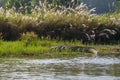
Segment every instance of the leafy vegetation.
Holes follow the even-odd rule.
[[[5,0],[7,1],[2,2],[4,1],[0,2],[4,4],[2,4],[4,7],[4,9],[8,9],[12,8],[16,11],[22,13],[31,13],[33,9],[37,8],[39,5],[39,4],[44,3],[46,4],[44,5],[42,6],[44,6],[49,3],[50,5],[51,3],[51,7],[56,7],[63,6],[63,5],[67,7],[75,7],[75,5],[79,3],[80,5],[80,1],[75,0],[71,2],[71,0],[64,0],[66,1],[62,0]],[[72,2],[72,6],[71,4]]]
[[[34,32],[40,38],[45,37],[43,38],[62,40],[78,40],[83,41],[83,43],[87,42],[104,43],[109,42],[109,43],[117,41],[119,41],[120,37],[120,23],[119,21],[120,17],[119,13],[106,14],[100,15],[92,14],[90,13],[94,11],[94,9],[88,10],[86,5],[81,3],[80,5],[73,8],[68,8],[64,6],[59,7],[59,9],[56,9],[56,7],[52,7],[52,4],[40,3],[38,8],[33,10],[31,14],[22,14],[14,11],[13,9],[5,10],[2,7],[0,10],[0,31],[2,34],[3,40],[16,40],[20,39],[21,34],[28,32]]]
[[[118,44],[120,40],[120,14],[115,12],[115,13],[102,14],[102,15],[93,14],[91,13],[95,11],[94,9],[88,10],[87,6],[84,4],[77,5],[73,7],[57,6],[53,6],[53,4],[52,4],[44,2],[43,3],[39,3],[37,7],[32,9],[32,10],[29,14],[23,13],[25,12],[22,13],[13,9],[10,9],[6,10],[2,8],[0,8],[0,55],[3,56],[11,56],[15,55],[30,56],[38,56],[43,54],[52,56],[56,54],[67,54],[69,53],[65,51],[61,52],[51,50],[50,47],[58,45],[78,45],[99,43],[106,44],[104,43],[114,44],[114,43]],[[106,45],[98,45],[90,45],[96,48],[100,51],[100,53],[106,54],[110,53],[111,49],[114,51],[118,51],[119,53],[118,45],[115,46],[115,50],[110,44],[109,47]],[[77,55],[81,52],[70,52],[69,54],[75,54]],[[19,3],[23,3],[16,0],[16,4]],[[25,10],[26,10],[24,6],[23,8]],[[106,50],[106,52],[102,51]]]

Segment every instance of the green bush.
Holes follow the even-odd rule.
[[[37,34],[36,34],[33,32],[27,32],[22,34],[21,35],[21,41],[25,42],[25,46],[31,45],[35,44],[35,41],[39,39],[38,38]]]

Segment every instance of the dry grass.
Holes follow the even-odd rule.
[[[35,6],[37,7],[31,11],[33,12],[30,14],[23,14],[15,12],[13,9],[7,10],[6,11],[2,8],[0,8],[0,32],[4,33],[3,34],[3,38],[6,40],[15,40],[20,38],[20,34],[33,31],[34,32],[38,35],[39,38],[44,37],[49,37],[52,39],[63,39],[63,40],[67,38],[68,40],[71,39],[79,39],[78,36],[73,36],[77,34],[79,35],[79,32],[85,31],[89,31],[94,29],[100,26],[101,25],[105,27],[116,27],[120,29],[120,15],[119,13],[107,14],[100,15],[92,14],[90,13],[95,11],[95,9],[88,10],[87,6],[86,5],[81,3],[81,4],[73,8],[67,7],[69,8],[62,6],[56,7],[52,7],[52,5],[51,4],[41,3],[40,2],[39,6]],[[9,37],[11,36],[15,37],[13,38]],[[16,34],[17,35],[12,35],[14,34]],[[12,31],[12,34],[11,33]]]

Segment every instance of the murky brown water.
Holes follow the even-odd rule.
[[[89,57],[77,57],[79,58],[67,59],[0,59],[0,80],[120,80],[120,58],[105,57],[101,57],[95,58],[94,59]]]

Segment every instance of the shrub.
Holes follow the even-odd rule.
[[[0,33],[0,40],[2,40],[2,33]]]
[[[23,33],[21,36],[21,40],[29,40],[27,39],[33,40],[37,40],[38,38],[37,34],[36,34],[33,32],[25,32],[27,33]]]
[[[20,36],[19,31],[17,25],[14,24],[9,22],[4,22],[0,23],[0,32],[2,32],[2,36],[4,40],[17,40]]]
[[[38,39],[37,33],[36,35],[34,32],[28,32],[21,34],[21,41],[25,42],[25,46],[31,45],[35,43],[34,42]]]

